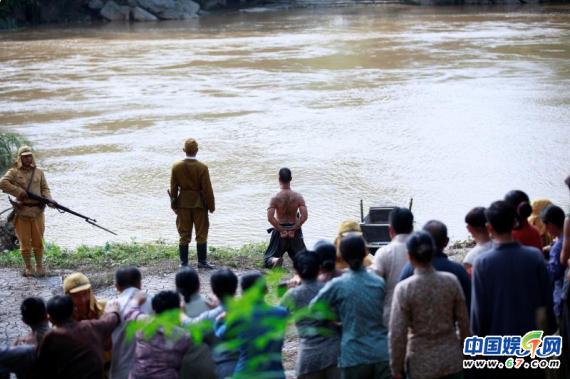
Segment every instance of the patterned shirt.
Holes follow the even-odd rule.
[[[356,271],[350,270],[343,275],[328,282],[311,302],[311,306],[318,302],[325,302],[336,311],[342,325],[341,348],[339,362],[340,368],[345,368],[388,361],[387,330],[383,322],[383,309],[385,294],[385,287],[384,280],[376,274],[367,272],[363,267]]]
[[[469,324],[467,308],[461,287],[457,278],[450,273],[435,271],[433,267],[421,269],[417,268],[414,275],[398,284],[395,289],[392,306],[389,337],[391,370],[395,374],[404,372],[404,367],[408,368],[407,376],[416,379],[424,379],[441,377],[462,371],[462,342],[469,332]]]

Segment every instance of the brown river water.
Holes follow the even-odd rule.
[[[357,8],[280,10],[214,15],[186,22],[165,22],[157,24],[101,25],[41,28],[0,34],[0,126],[2,130],[21,133],[34,143],[55,199],[120,233],[116,238],[73,217],[48,210],[46,239],[66,246],[102,244],[108,241],[178,240],[167,193],[171,163],[182,157],[182,140],[192,136],[200,142],[199,158],[209,165],[217,199],[217,211],[211,217],[210,243],[233,246],[267,240],[266,208],[271,194],[278,189],[277,170],[284,165],[293,169],[293,187],[306,197],[310,218],[303,230],[309,246],[320,238],[334,238],[339,221],[360,217],[359,200],[364,198],[365,206],[388,203],[405,204],[413,197],[418,229],[428,219],[437,218],[447,222],[452,238],[466,238],[463,216],[472,206],[487,205],[515,187],[525,190],[532,198],[548,197],[568,210],[569,198],[563,180],[570,172],[570,7],[528,8],[420,8],[395,5]]]

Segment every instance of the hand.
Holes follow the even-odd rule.
[[[222,312],[219,316],[216,317],[216,322],[222,321],[226,316],[226,312]]]
[[[206,305],[211,309],[213,309],[219,306],[220,304],[219,300],[216,298],[212,297],[208,295],[207,297],[206,295],[205,301]]]
[[[119,301],[114,300],[107,303],[105,309],[105,313],[120,313],[120,306],[118,302]]]
[[[27,192],[23,191],[17,196],[17,200],[22,201],[23,201],[28,198],[28,196]]]

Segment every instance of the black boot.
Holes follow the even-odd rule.
[[[184,267],[188,266],[188,259],[189,249],[188,245],[179,245],[180,266],[180,267]]]
[[[214,267],[207,262],[207,243],[203,243],[201,244],[197,244],[198,265],[198,268],[210,269],[214,269]]]

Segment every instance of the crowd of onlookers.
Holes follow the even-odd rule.
[[[192,268],[182,268],[175,276],[176,291],[164,290],[151,297],[144,291],[141,272],[135,267],[120,268],[115,275],[117,298],[105,303],[95,298],[88,277],[78,272],[64,278],[64,296],[55,296],[47,301],[34,297],[26,298],[21,305],[22,321],[31,328],[30,334],[17,340],[13,346],[0,348],[0,376],[13,371],[23,378],[161,378],[285,378],[282,350],[288,322],[295,322],[299,341],[295,371],[298,378],[412,378],[562,378],[568,376],[567,361],[569,322],[568,295],[570,246],[570,219],[560,207],[542,199],[531,202],[526,193],[516,190],[486,207],[475,207],[465,215],[466,227],[476,243],[460,264],[450,260],[445,252],[449,241],[446,224],[433,219],[414,232],[413,212],[405,208],[394,208],[389,217],[391,242],[372,255],[368,252],[357,222],[344,222],[334,243],[323,241],[293,257],[294,276],[277,305],[266,301],[267,276],[257,271],[243,274],[239,279],[231,269],[223,268],[212,273],[210,283],[215,299],[201,297],[199,275]],[[553,373],[538,369],[499,370],[481,369],[464,370],[463,340],[470,336],[521,336],[532,330],[561,335],[563,339],[562,367]],[[570,190],[570,176],[565,183]]]

